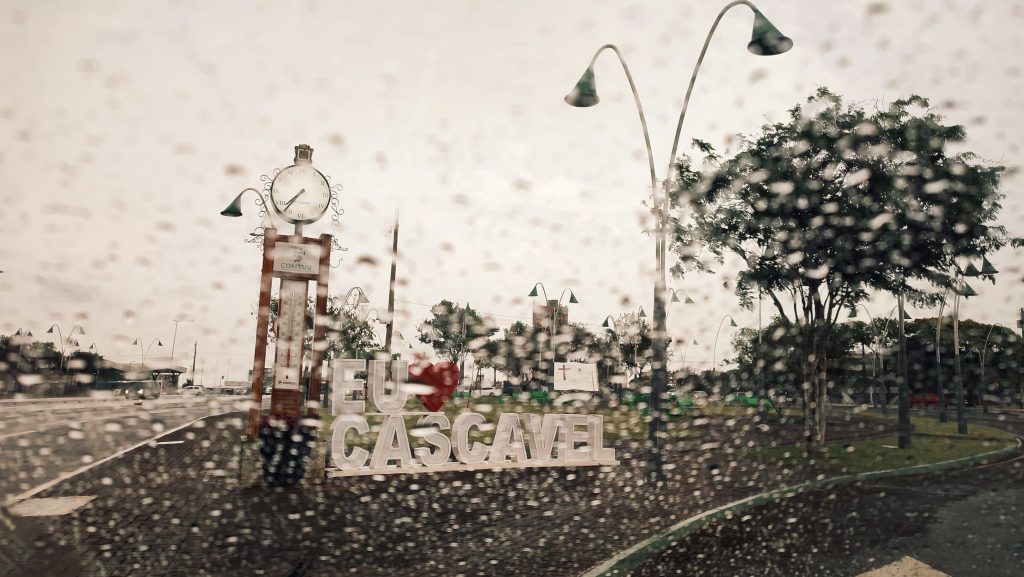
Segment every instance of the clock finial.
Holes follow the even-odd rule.
[[[311,163],[311,159],[313,148],[305,144],[301,144],[296,146],[295,147],[295,155],[294,162],[298,163],[302,162],[307,163]]]

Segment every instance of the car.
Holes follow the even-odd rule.
[[[473,389],[471,393],[473,397],[496,397],[502,395],[502,389],[491,386],[485,386],[478,389]]]
[[[190,385],[182,388],[181,395],[186,396],[205,396],[205,388],[201,386],[197,385]]]
[[[922,407],[937,406],[939,403],[939,398],[937,394],[933,393],[917,393],[909,395],[908,399],[909,405],[913,408]]]
[[[127,383],[124,388],[124,395],[126,400],[138,400],[155,399],[160,396],[160,385],[155,381],[132,381]]]

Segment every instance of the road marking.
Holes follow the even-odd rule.
[[[3,503],[2,507],[8,508],[22,501],[29,499],[42,492],[78,475],[88,471],[98,466],[128,453],[143,446],[149,445],[158,439],[184,429],[203,419],[231,413],[237,411],[229,411],[204,416],[183,424],[170,430],[140,442],[132,446],[70,472],[61,474],[56,478],[21,493],[8,499]]]
[[[893,563],[877,569],[859,575],[856,577],[951,577],[947,574],[939,571],[917,560],[910,557],[905,557]]]
[[[57,516],[66,515],[95,499],[96,495],[89,496],[76,496],[41,498],[30,499],[17,503],[9,508],[10,513],[16,516]]]
[[[156,445],[172,445],[181,444],[185,442],[186,441],[180,440],[176,441],[167,441],[157,442]]]
[[[54,423],[48,425],[37,429],[11,433],[0,435],[0,440],[35,433],[43,432],[63,428],[72,428],[71,423],[79,424],[88,422],[105,421],[113,421],[117,419],[128,418],[141,418],[139,412],[135,411],[112,414],[84,419],[70,419],[66,421]],[[143,409],[141,410],[149,415],[155,415],[173,412],[177,412],[183,409],[190,409],[194,406],[183,406],[172,408],[162,408],[158,410],[149,410]]]
[[[35,428],[34,430],[25,431],[13,433],[9,433],[4,435],[0,435],[0,440],[9,438],[28,434],[42,432]]]

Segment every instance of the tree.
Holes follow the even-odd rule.
[[[488,341],[486,348],[490,352],[493,365],[506,374],[514,385],[519,385],[527,381],[540,364],[541,357],[540,348],[535,329],[520,321],[516,321],[503,331],[501,338]]]
[[[442,300],[431,308],[431,317],[425,320],[418,329],[420,341],[431,346],[439,357],[457,364],[462,354],[471,354],[485,345],[488,338],[495,334],[499,329],[490,322],[484,319],[474,310],[468,306],[459,306],[447,300]]]
[[[634,314],[626,313],[615,318],[613,337],[619,348],[618,358],[633,372],[633,378],[638,380],[646,366],[650,363],[653,357],[653,340],[650,326],[643,317]]]
[[[992,224],[1000,209],[999,179],[1005,168],[983,164],[972,153],[949,154],[946,146],[964,141],[965,132],[962,126],[947,125],[928,108],[929,100],[915,95],[870,113],[858,105],[844,106],[840,98],[822,87],[802,105],[793,106],[786,121],[763,126],[758,135],[742,138],[739,153],[723,161],[707,143],[694,141],[706,158],[707,168],[701,172],[684,157],[678,165],[679,193],[675,200],[687,210],[673,214],[675,229],[673,248],[680,260],[673,272],[710,270],[697,247],[704,247],[719,264],[727,254],[738,258],[741,268],[735,284],[741,304],[749,308],[758,294],[770,300],[783,322],[798,333],[807,450],[818,451],[825,440],[825,401],[827,349],[840,312],[867,298],[869,290],[900,294],[919,305],[935,303],[943,290],[956,284],[953,272],[960,258],[978,256],[1002,247],[1008,240],[1005,230]]]

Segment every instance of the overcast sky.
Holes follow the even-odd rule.
[[[641,233],[649,178],[639,123],[622,70],[609,52],[596,65],[601,105],[577,110],[562,101],[602,43],[617,43],[632,69],[647,113],[659,176],[664,178],[674,126],[694,61],[722,1],[623,2],[605,1],[199,2],[5,1],[0,9],[0,271],[0,334],[27,327],[40,337],[54,321],[65,333],[78,323],[88,332],[78,342],[116,360],[139,360],[134,338],[163,340],[148,358],[169,358],[176,318],[175,361],[187,365],[196,340],[200,367],[242,379],[252,362],[260,261],[259,248],[243,242],[259,223],[251,195],[239,220],[217,214],[243,187],[263,187],[259,176],[291,164],[294,144],[314,146],[313,164],[343,186],[341,230],[332,230],[329,217],[305,230],[308,236],[333,232],[348,250],[330,276],[331,294],[362,286],[375,307],[386,310],[390,234],[394,210],[402,208],[397,330],[415,341],[416,326],[442,297],[469,304],[504,324],[530,316],[529,288],[541,280],[553,298],[570,287],[581,302],[570,309],[571,320],[599,325],[605,317],[652,305],[653,239]],[[692,99],[682,139],[700,137],[727,151],[733,135],[755,131],[822,86],[871,106],[915,93],[928,97],[949,121],[967,125],[970,151],[1018,170],[1024,138],[1024,85],[1019,32],[1024,24],[1024,2],[763,0],[759,8],[796,43],[786,55],[764,58],[748,54],[751,11],[738,6],[724,18],[709,50]],[[756,325],[756,314],[740,310],[723,273],[669,281],[699,302],[698,306],[672,305],[668,324],[673,337],[701,342],[688,352],[688,365],[707,369],[721,316],[731,312],[741,326]],[[1022,254],[1005,250],[990,259],[1002,272],[997,285],[974,286],[984,295],[963,305],[963,316],[1012,326],[1022,300]],[[1016,236],[1024,235],[1022,177],[1007,176],[1002,223]],[[894,301],[883,295],[869,307],[885,316]],[[731,333],[723,329],[717,357],[726,355]]]

